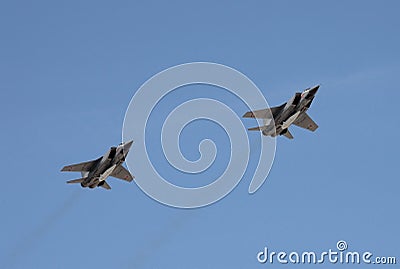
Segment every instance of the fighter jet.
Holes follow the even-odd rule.
[[[90,187],[88,188],[102,187],[106,189],[111,189],[110,185],[106,181],[107,177],[111,176],[120,179],[131,182],[134,178],[127,169],[122,166],[122,164],[125,160],[133,141],[128,142],[119,144],[117,147],[111,147],[105,155],[95,160],[90,161],[77,164],[69,165],[62,168],[61,171],[66,171],[81,172],[82,178],[67,181],[67,183],[80,183],[82,187]]]
[[[247,129],[251,131],[261,131],[263,135],[274,137],[278,135],[283,135],[289,139],[293,139],[293,136],[288,129],[291,124],[313,131],[314,131],[319,127],[310,117],[306,112],[310,107],[313,100],[319,88],[319,84],[316,87],[308,88],[302,92],[298,92],[287,102],[279,106],[255,111],[250,111],[244,114],[243,117],[248,118],[260,118],[264,120],[264,125]]]

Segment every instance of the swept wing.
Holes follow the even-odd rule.
[[[120,179],[130,182],[132,181],[134,177],[133,177],[127,169],[121,165],[118,165],[113,171],[110,175],[111,176]]]
[[[306,112],[302,112],[293,123],[295,125],[302,128],[307,129],[311,131],[315,131],[318,127],[318,126],[309,116]]]
[[[87,172],[91,170],[97,163],[101,158],[98,159],[86,162],[76,164],[65,166],[63,167],[61,171],[81,172]]]
[[[246,112],[243,116],[243,117],[248,118],[255,118],[270,119],[271,117],[271,116],[275,118],[282,110],[285,107],[286,103],[276,107],[273,107],[269,109],[264,109],[253,111]]]

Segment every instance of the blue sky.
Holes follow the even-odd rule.
[[[257,263],[256,254],[266,246],[274,250],[321,251],[334,248],[338,240],[347,240],[350,250],[369,251],[382,256],[398,256],[399,225],[398,134],[400,130],[398,116],[398,76],[400,72],[399,4],[395,1],[257,1],[239,4],[228,1],[148,3],[88,1],[2,1],[0,5],[0,101],[2,158],[0,268],[264,268],[272,265]],[[252,171],[247,173],[235,190],[218,203],[197,210],[181,210],[162,205],[149,198],[135,185],[110,179],[111,191],[82,189],[78,186],[66,186],[65,181],[80,175],[58,172],[63,165],[93,159],[120,142],[124,113],[134,92],[150,77],[168,67],[192,61],[210,61],[230,66],[242,72],[255,82],[272,106],[281,104],[298,91],[319,83],[321,87],[309,113],[320,126],[316,134],[292,127],[294,141],[278,138],[275,162],[266,183],[253,196],[247,193]],[[224,170],[229,149],[225,136],[217,126],[199,121],[193,128],[208,130],[203,137],[213,136],[221,154],[211,172],[217,174]],[[182,138],[183,152],[190,158],[196,158],[198,140],[203,138],[201,133],[189,128]],[[205,87],[203,93],[232,105],[240,116],[244,109],[238,100]],[[154,162],[163,165],[163,158],[154,147]],[[167,111],[171,104],[167,99],[160,111]],[[256,134],[250,134],[250,144],[256,145]],[[347,266],[324,264],[323,268]],[[254,122],[245,120],[245,126],[253,126]]]

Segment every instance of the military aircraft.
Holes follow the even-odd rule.
[[[128,142],[119,144],[117,147],[111,147],[105,155],[95,160],[90,161],[77,164],[69,165],[62,168],[61,171],[66,171],[81,172],[82,178],[67,181],[67,183],[80,183],[82,187],[90,187],[88,188],[102,187],[106,189],[111,189],[110,185],[106,181],[107,177],[111,176],[120,179],[131,182],[134,178],[127,169],[122,166],[122,164],[125,160],[133,141]]]
[[[264,120],[264,125],[247,129],[251,131],[261,131],[263,135],[274,137],[278,135],[283,135],[289,139],[293,139],[293,136],[288,129],[291,124],[313,131],[314,131],[319,127],[310,117],[306,112],[310,106],[319,88],[319,85],[309,88],[308,88],[302,92],[298,92],[287,102],[279,106],[255,111],[250,111],[244,114],[243,117],[248,118],[260,118]]]

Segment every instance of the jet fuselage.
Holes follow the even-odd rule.
[[[289,127],[299,116],[302,112],[306,112],[311,105],[311,104],[319,87],[319,85],[301,92],[297,92],[285,105],[282,109],[273,115],[275,126],[272,124],[268,124],[266,119],[264,123],[266,127],[262,132],[265,136],[273,136],[282,135],[286,133]]]
[[[86,178],[81,182],[81,186],[84,187],[94,188],[98,186],[102,186],[104,183],[106,178],[111,175],[115,168],[120,165],[124,162],[127,155],[132,144],[132,142],[127,143],[119,145],[118,147],[111,147],[109,151],[100,158],[99,158],[97,163],[94,166],[91,171],[87,172],[82,172],[82,176]]]

